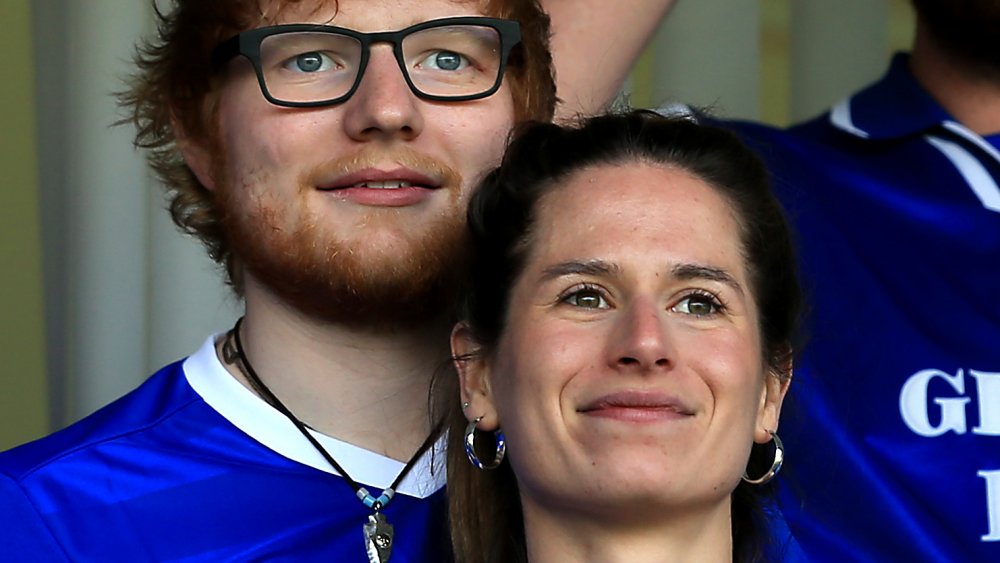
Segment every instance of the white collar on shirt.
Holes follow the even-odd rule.
[[[219,335],[211,335],[198,351],[184,361],[183,367],[188,383],[206,403],[243,432],[275,452],[287,458],[328,473],[338,474],[286,417],[240,383],[223,366],[216,353],[215,343]],[[404,467],[404,463],[325,435],[309,430],[318,441],[357,482],[380,489],[388,487]],[[445,486],[444,437],[424,453],[396,491],[417,498],[425,498]]]

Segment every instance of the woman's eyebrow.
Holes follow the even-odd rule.
[[[568,275],[614,276],[620,273],[621,269],[618,265],[606,262],[602,260],[590,260],[586,261],[568,261],[552,265],[544,269],[540,280],[545,281]]]
[[[720,282],[728,285],[741,294],[743,294],[744,290],[734,277],[725,270],[720,268],[698,264],[690,263],[676,265],[672,267],[671,271],[674,278],[682,280],[703,279]]]
[[[589,260],[587,261],[568,261],[555,264],[544,269],[541,276],[542,282],[568,275],[615,276],[621,273],[621,269],[619,265],[600,260]],[[725,270],[720,268],[692,263],[676,264],[671,269],[672,276],[676,279],[682,280],[703,279],[719,282],[728,285],[741,294],[745,293],[743,288],[735,278]]]

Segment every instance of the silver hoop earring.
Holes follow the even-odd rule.
[[[482,420],[483,416],[480,416],[467,425],[465,433],[465,450],[468,458],[471,464],[478,469],[483,470],[487,470],[494,469],[499,466],[505,455],[505,439],[502,430],[498,429],[493,432],[496,443],[496,452],[493,461],[488,465],[483,464],[476,454],[475,447],[475,441],[476,425]]]
[[[742,480],[753,485],[762,485],[772,480],[780,470],[783,463],[784,452],[783,443],[775,432],[768,431],[772,438],[775,446],[774,457],[770,468],[761,477],[750,479],[745,470],[742,476]]]

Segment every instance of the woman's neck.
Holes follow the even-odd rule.
[[[670,515],[670,510],[666,509],[623,519],[611,519],[612,513],[600,511],[593,514],[570,509],[559,513],[550,512],[523,500],[528,561],[532,563],[555,563],[565,561],[603,563],[627,562],[631,563],[730,562],[733,554],[730,506],[728,501],[716,506],[686,510],[681,514]]]

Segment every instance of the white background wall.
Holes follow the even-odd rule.
[[[162,195],[132,144],[131,126],[111,126],[119,117],[112,94],[129,71],[134,40],[152,29],[152,12],[145,0],[37,0],[32,4],[37,64],[38,126],[46,304],[47,352],[54,428],[75,420],[130,389],[158,367],[193,351],[210,332],[230,327],[240,308],[197,243],[178,234],[169,220]],[[674,99],[715,108],[718,114],[780,122],[810,116],[883,72],[893,34],[890,13],[905,13],[904,0],[680,0],[631,82],[634,102],[647,105]]]
[[[178,234],[168,217],[164,196],[147,170],[143,155],[132,148],[133,127],[112,125],[121,117],[113,96],[130,70],[134,40],[152,28],[153,20],[149,2],[130,0],[35,0],[33,16],[36,41],[38,108],[48,363],[54,428],[87,414],[130,389],[158,367],[192,352],[209,333],[231,325],[239,310],[197,242]]]

